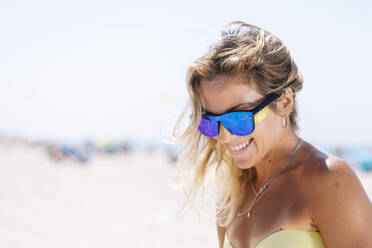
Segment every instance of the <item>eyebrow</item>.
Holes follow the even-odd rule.
[[[221,114],[217,114],[209,111],[203,107],[202,110],[204,114],[217,115],[221,115],[225,113],[231,112],[237,109],[242,106],[248,105],[250,106],[254,106],[255,104],[255,102],[244,102],[246,103],[241,103],[234,106],[225,111]]]

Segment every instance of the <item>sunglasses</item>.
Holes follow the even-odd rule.
[[[199,123],[198,130],[204,135],[210,137],[214,137],[218,135],[220,127],[220,123],[232,134],[240,136],[250,135],[255,129],[254,118],[256,113],[257,113],[269,104],[278,98],[282,94],[276,93],[270,93],[263,102],[253,109],[249,111],[243,110],[231,111],[223,114],[217,115],[211,113],[203,114]]]

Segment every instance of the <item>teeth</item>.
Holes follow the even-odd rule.
[[[245,142],[237,146],[234,146],[230,148],[234,151],[238,151],[246,147],[246,145],[247,147],[250,141],[245,141]]]

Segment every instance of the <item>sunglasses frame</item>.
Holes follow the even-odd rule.
[[[272,102],[281,96],[282,93],[272,93],[268,95],[263,102],[253,109],[249,111],[245,110],[237,110],[229,111],[229,110],[224,113],[220,114],[214,114],[207,111],[201,116],[209,116],[218,117],[222,116],[226,114],[237,112],[243,112],[252,113],[253,122],[253,126],[252,131],[248,134],[244,134],[247,135],[248,135],[253,132],[255,128],[254,119],[255,114],[257,113]],[[214,136],[209,136],[202,133],[204,135],[208,137],[214,137],[218,135],[220,131],[220,127],[221,121],[218,120],[217,122],[218,126],[218,131],[216,135]],[[229,132],[235,135],[238,135],[231,132],[226,126],[225,128],[229,130]],[[239,135],[240,136],[245,136],[243,135]]]

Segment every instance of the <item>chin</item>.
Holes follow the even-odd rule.
[[[241,169],[248,169],[253,167],[256,165],[249,159],[244,159],[240,158],[238,159],[234,159],[234,162],[237,167]]]
[[[259,154],[255,140],[252,137],[252,142],[249,143],[249,145],[242,149],[237,151],[230,149],[230,152],[236,166],[241,169],[248,169],[254,167],[257,163],[259,158]]]

